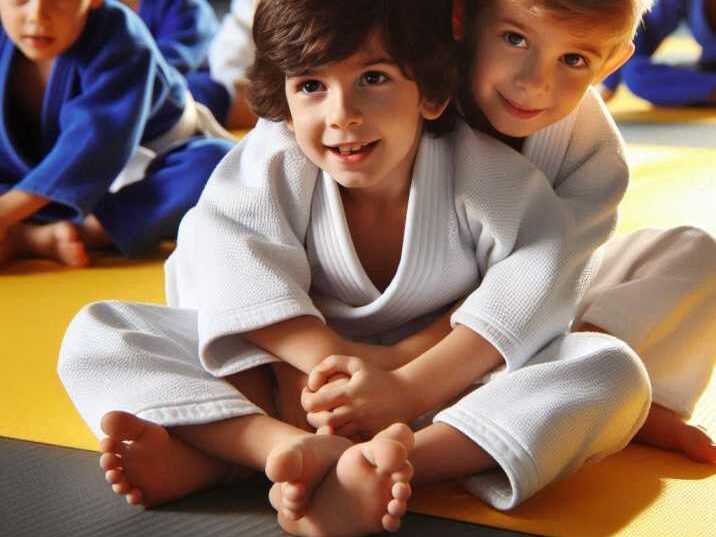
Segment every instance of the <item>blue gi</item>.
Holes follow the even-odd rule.
[[[621,70],[606,79],[603,85],[614,90],[623,78],[629,89],[637,95],[659,106],[682,106],[710,104],[710,96],[716,89],[716,29],[710,26],[705,14],[704,0],[659,0],[651,11],[647,13],[635,39],[636,50],[634,55]],[[653,62],[651,57],[665,38],[675,31],[682,21],[687,24],[694,38],[702,48],[702,55],[697,65],[691,67],[677,66]]]
[[[228,141],[195,136],[156,157],[150,164],[143,179],[114,193],[108,190],[140,144],[149,143],[176,125],[184,110],[187,90],[182,76],[167,64],[144,25],[131,11],[113,0],[107,0],[101,7],[90,12],[85,29],[73,46],[56,58],[45,92],[39,132],[32,132],[27,123],[14,112],[11,83],[14,56],[19,53],[4,31],[0,30],[0,194],[17,189],[49,199],[51,203],[34,216],[43,221],[69,220],[80,223],[89,213],[96,216],[121,252],[128,256],[141,254],[162,239],[175,236],[180,219],[196,202],[211,172],[232,146]]]
[[[230,104],[230,96],[225,87],[211,78],[206,58],[211,41],[218,29],[218,24],[213,10],[206,0],[142,0],[139,6],[139,15],[148,27],[165,59],[175,68],[186,77],[190,91],[196,100],[209,108],[220,123],[225,123]]]

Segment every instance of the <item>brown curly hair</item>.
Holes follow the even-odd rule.
[[[415,81],[423,98],[436,103],[448,102],[455,91],[458,75],[458,48],[453,40],[450,24],[452,0],[261,0],[257,7],[252,34],[256,45],[255,61],[248,71],[249,87],[249,100],[255,113],[259,116],[274,121],[281,121],[291,119],[285,92],[285,79],[347,58],[353,54],[375,33],[381,37],[386,51],[397,64],[406,77]],[[426,131],[436,134],[447,132],[453,127],[456,115],[454,107],[451,103],[440,118],[426,122]]]

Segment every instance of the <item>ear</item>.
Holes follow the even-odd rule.
[[[596,82],[601,82],[624,65],[632,56],[635,50],[635,46],[633,42],[629,42],[628,44],[623,45],[607,60],[597,76]]]
[[[420,113],[424,120],[434,120],[440,117],[447,107],[450,101],[449,99],[441,102],[435,102],[423,99],[420,106]]]
[[[451,23],[452,27],[453,38],[457,41],[463,41],[465,36],[465,30],[464,26],[465,22],[465,0],[454,0],[453,3]]]
[[[284,122],[287,128],[290,132],[295,133],[294,127],[292,119],[288,118],[290,119],[286,119]]]

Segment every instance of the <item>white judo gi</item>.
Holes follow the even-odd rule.
[[[709,382],[716,362],[716,240],[705,231],[690,226],[666,230],[644,229],[609,241],[596,251],[594,267],[598,269],[586,294],[579,306],[574,325],[587,322],[600,327],[626,342],[636,351],[648,370],[653,390],[653,401],[688,418]],[[612,189],[621,196],[628,177],[628,170],[623,161],[623,143],[619,133],[596,91],[591,88],[578,108],[565,119],[542,130],[527,138],[522,151],[551,181],[558,195],[568,203],[592,203],[595,198],[590,189]],[[596,247],[607,238],[590,232],[589,218],[599,217],[595,212],[578,225],[585,229],[584,242]]]
[[[583,288],[578,284],[591,251],[576,240],[586,232],[574,225],[576,211],[594,212],[593,204],[571,206],[562,202],[549,181],[528,160],[496,141],[461,124],[453,134],[436,140],[424,135],[414,167],[400,264],[390,285],[381,293],[368,278],[353,247],[336,182],[317,170],[302,154],[284,125],[262,121],[216,170],[199,203],[181,223],[177,248],[166,265],[168,307],[116,302],[95,303],[84,308],[70,324],[61,349],[59,375],[80,413],[98,437],[100,417],[109,410],[126,410],[166,426],[209,422],[261,411],[221,377],[277,359],[242,340],[241,333],[305,314],[319,317],[347,337],[388,345],[419,329],[464,296],[468,297],[452,318],[485,336],[505,357],[507,371],[438,413],[435,419],[454,426],[492,455],[499,467],[466,480],[467,488],[497,508],[510,509],[560,476],[623,448],[644,421],[650,402],[649,380],[639,358],[621,340],[603,334],[564,334]],[[610,232],[612,208],[620,197],[609,193],[591,227],[594,236]]]
[[[603,260],[595,281],[580,306],[575,323],[587,322],[597,325],[630,344],[638,353],[649,371],[655,402],[688,418],[709,381],[716,358],[716,241],[704,231],[693,228],[679,228],[672,230],[643,230],[610,242],[599,251],[593,269],[599,266],[598,257]],[[583,253],[589,254],[607,239],[616,221],[616,205],[623,195],[628,176],[621,136],[593,88],[577,109],[565,119],[528,137],[522,153],[548,177],[563,202],[575,206],[575,225],[583,230],[579,240]],[[246,71],[253,61],[254,52],[251,29],[256,0],[234,0],[213,47],[212,70],[227,80],[227,86],[246,78]]]

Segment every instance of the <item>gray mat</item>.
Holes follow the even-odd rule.
[[[149,510],[128,506],[123,499],[111,493],[97,465],[97,453],[0,438],[0,534],[4,537],[198,537],[271,537],[284,535],[277,525],[267,500],[268,482],[255,480],[240,485],[199,493],[158,509]],[[524,534],[408,513],[398,536],[483,537],[520,537]]]

